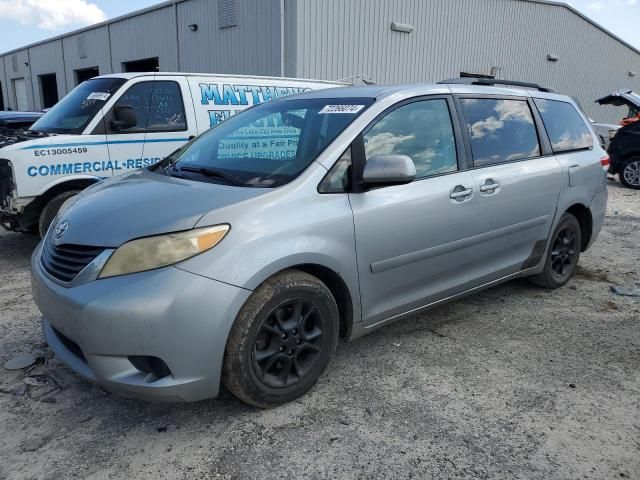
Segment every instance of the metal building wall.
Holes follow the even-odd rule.
[[[62,39],[64,50],[64,57],[67,92],[74,88],[76,84],[75,71],[77,70],[98,67],[100,74],[107,74],[112,73],[110,57],[110,50],[108,26],[102,26],[66,36]]]
[[[280,75],[280,0],[237,0],[236,26],[220,29],[218,23],[218,2],[209,0],[193,0],[177,4],[180,71],[221,73],[272,75]],[[198,24],[198,30],[194,32],[189,29],[189,25]]]
[[[114,72],[123,72],[122,62],[159,57],[160,71],[178,71],[177,53],[178,47],[175,33],[176,29],[175,12],[174,6],[172,5],[163,8],[127,18],[109,25],[111,48],[112,68]]]
[[[63,61],[62,46],[61,39],[36,46],[29,49],[29,57],[35,105],[43,105],[41,94],[41,88],[39,80],[39,75],[56,73],[56,78],[58,94],[58,98],[62,98],[66,93],[66,87],[65,70]]]
[[[7,85],[7,96],[5,100],[5,105],[15,110],[17,109],[16,99],[13,80],[21,78],[25,78],[28,108],[32,109],[34,104],[33,97],[33,91],[29,66],[29,57],[27,49],[23,49],[4,56],[3,59],[5,74],[5,81]]]
[[[297,16],[295,60],[297,76],[335,80],[355,75],[365,75],[377,83],[430,82],[458,76],[462,72],[490,74],[492,67],[499,67],[499,78],[535,81],[577,97],[589,115],[602,121],[618,121],[622,115],[620,110],[595,105],[593,100],[620,88],[631,88],[640,91],[640,54],[596,27],[564,6],[516,0],[297,0]],[[391,21],[411,24],[415,29],[411,34],[391,31]],[[559,56],[559,61],[551,62],[546,59],[548,54]],[[629,71],[637,71],[639,76],[629,77]]]
[[[0,92],[2,96],[4,107],[5,109],[10,106],[8,102],[9,101],[8,90],[7,82],[5,72],[4,60],[3,57],[0,61]]]

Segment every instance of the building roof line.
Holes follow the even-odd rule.
[[[92,30],[100,28],[147,13],[163,9],[189,0],[166,0],[166,1],[110,19],[46,39],[4,52],[0,53],[0,57],[9,55],[45,44],[50,42],[59,40]],[[628,48],[640,56],[640,50],[609,30],[565,2],[552,0],[514,0],[525,2],[551,5],[565,8],[582,19]]]

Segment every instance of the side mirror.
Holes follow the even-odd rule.
[[[403,155],[377,155],[367,160],[363,173],[363,183],[367,186],[378,186],[403,184],[412,182],[416,176],[416,170],[414,162],[409,156]]]
[[[134,107],[127,105],[114,106],[114,114],[115,120],[112,120],[110,123],[113,130],[117,131],[129,129],[137,125],[137,117],[135,112]]]

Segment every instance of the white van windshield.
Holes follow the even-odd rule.
[[[271,101],[237,114],[204,134],[167,158],[161,165],[166,174],[173,176],[201,181],[220,182],[241,186],[269,188],[284,185],[300,175],[335,138],[375,101],[371,98],[323,98],[303,99],[296,99]]]
[[[127,80],[119,78],[98,78],[85,81],[74,89],[32,126],[30,130],[38,132],[62,134],[81,134],[90,122],[106,102]]]

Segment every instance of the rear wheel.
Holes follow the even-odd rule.
[[[620,170],[620,181],[625,187],[638,190],[640,187],[640,158],[634,157],[625,162],[623,166]]]
[[[302,271],[290,270],[270,278],[254,292],[240,312],[233,326],[226,345],[222,379],[225,387],[241,400],[252,405],[265,408],[288,402],[301,396],[313,387],[327,366],[336,348],[339,330],[339,315],[336,303],[329,289],[318,279]]]
[[[547,254],[544,270],[539,274],[529,277],[530,281],[535,284],[545,288],[554,289],[561,287],[566,284],[575,272],[580,256],[582,241],[582,237],[580,225],[576,217],[569,213],[565,213],[562,217],[554,232],[550,248]]]
[[[57,195],[50,199],[43,209],[39,217],[38,228],[41,238],[43,238],[58,212],[61,207],[67,200],[81,192],[78,190],[71,190]]]

